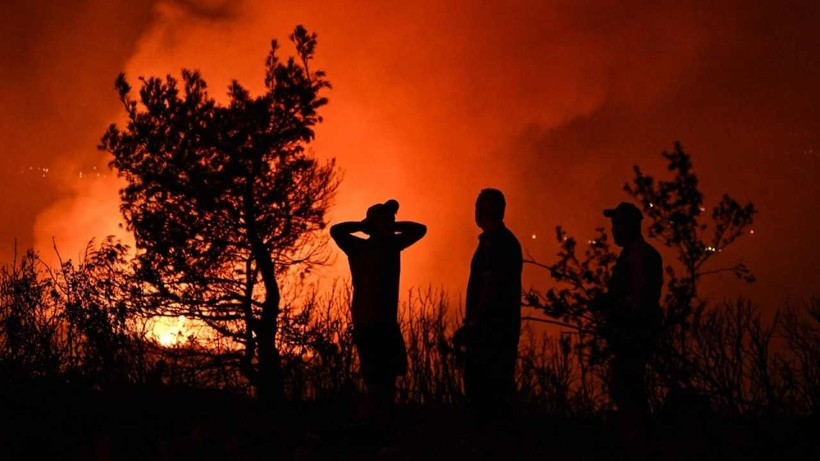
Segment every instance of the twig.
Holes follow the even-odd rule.
[[[547,319],[532,317],[526,316],[528,317],[522,317],[522,321],[532,321],[551,324],[573,329],[578,330],[579,328],[575,326],[561,322]]]

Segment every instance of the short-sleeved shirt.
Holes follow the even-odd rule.
[[[629,336],[640,336],[638,333],[648,328],[652,328],[659,320],[661,314],[659,304],[663,280],[662,258],[656,250],[641,237],[624,247],[613,269],[612,275],[608,285],[608,296],[611,304],[610,309],[609,319],[622,335],[632,332]]]
[[[399,294],[400,266],[400,253],[404,248],[400,239],[395,236],[377,237],[371,236],[368,240],[355,237],[336,242],[348,257],[351,271],[353,289],[352,318],[354,325],[377,325],[397,322]]]

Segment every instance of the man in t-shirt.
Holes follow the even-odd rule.
[[[404,374],[407,366],[406,349],[398,323],[398,311],[400,268],[400,252],[424,237],[427,226],[413,222],[396,222],[395,218],[399,205],[394,199],[384,203],[371,206],[367,211],[365,220],[358,222],[342,222],[331,227],[330,232],[332,238],[348,257],[352,277],[353,293],[352,307],[353,337],[359,355],[361,370],[378,423],[385,423],[392,409],[396,378]],[[366,240],[353,234],[358,232],[370,235]]]

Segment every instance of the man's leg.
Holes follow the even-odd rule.
[[[395,378],[391,376],[381,376],[379,379],[372,392],[374,404],[374,422],[377,428],[388,430],[392,422],[394,410],[395,388]]]
[[[613,358],[612,367],[611,395],[618,407],[617,415],[614,428],[616,434],[625,448],[638,457],[645,455],[648,448],[647,420],[648,416],[648,404],[644,381],[646,360],[639,356],[633,355],[621,355]]]
[[[515,372],[517,357],[517,348],[508,342],[497,349],[493,355],[492,366],[489,368],[491,372],[490,378],[492,381],[491,396],[492,406],[492,417],[499,422],[507,422],[512,418],[513,404],[516,389],[515,380]]]
[[[465,365],[464,381],[466,397],[475,418],[478,423],[483,423],[488,419],[491,395],[490,390],[491,385],[490,380],[491,376],[488,372],[488,368],[489,364],[483,350],[475,348],[471,351],[469,351]]]
[[[393,414],[396,384],[396,351],[392,350],[393,345],[389,336],[390,332],[383,330],[375,330],[369,332],[366,346],[360,348],[360,359],[367,392],[367,397],[369,404],[369,420],[379,434],[389,429]]]

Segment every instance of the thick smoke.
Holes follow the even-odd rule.
[[[665,2],[646,7],[645,2],[506,2],[502,5],[461,1],[375,2],[209,1],[153,1],[115,7],[101,1],[49,12],[22,4],[11,8],[14,26],[3,61],[20,63],[2,74],[3,119],[5,198],[2,252],[10,248],[12,236],[36,235],[39,245],[51,244],[51,236],[78,244],[116,227],[117,183],[112,173],[95,185],[73,179],[78,173],[104,169],[107,158],[93,149],[107,124],[122,117],[111,83],[121,69],[129,76],[177,74],[182,67],[201,69],[213,95],[221,98],[232,78],[259,92],[263,81],[263,62],[273,37],[290,53],[286,37],[297,23],[319,33],[318,65],[326,70],[334,88],[313,148],[321,158],[335,157],[345,176],[331,220],[360,219],[368,205],[394,197],[402,203],[398,218],[423,221],[431,230],[404,258],[403,287],[435,285],[461,291],[478,231],[472,220],[474,198],[482,187],[498,187],[508,195],[508,222],[532,257],[548,261],[556,251],[552,235],[557,223],[583,238],[596,226],[607,226],[599,210],[627,198],[622,189],[636,163],[652,174],[665,174],[659,153],[679,138],[692,153],[707,196],[716,200],[724,192],[756,203],[761,210],[755,236],[739,243],[725,259],[744,259],[762,282],[751,291],[724,279],[718,296],[747,292],[776,303],[788,294],[804,296],[819,280],[810,266],[818,250],[802,248],[820,229],[812,198],[818,196],[818,61],[812,57],[817,44],[818,7],[807,3],[741,2],[696,5]],[[325,276],[345,275],[345,262],[341,255]],[[46,178],[26,173],[28,166],[50,168]]]

